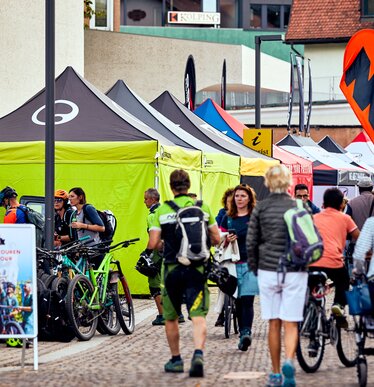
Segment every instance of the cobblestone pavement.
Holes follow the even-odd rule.
[[[78,386],[83,387],[96,386],[189,386],[193,387],[214,386],[264,386],[270,367],[270,362],[267,347],[267,324],[260,319],[258,299],[255,304],[255,316],[252,347],[246,352],[242,352],[237,349],[238,335],[234,335],[225,340],[223,327],[213,327],[217,316],[213,310],[213,305],[208,316],[208,336],[205,354],[205,378],[188,378],[189,363],[193,350],[191,329],[193,325],[188,321],[180,326],[181,344],[181,353],[185,363],[185,372],[181,374],[165,374],[162,367],[170,357],[163,327],[152,327],[151,322],[157,312],[152,300],[135,299],[135,309],[138,322],[134,334],[128,336],[121,334],[111,337],[98,334],[89,342],[53,343],[39,342],[39,371],[34,371],[32,366],[33,350],[26,350],[26,365],[23,371],[20,367],[21,349],[6,348],[4,344],[0,344],[0,387],[27,386]],[[328,344],[322,365],[315,374],[307,374],[302,371],[296,362],[298,386],[358,386],[356,368],[346,368],[341,364],[333,347]],[[373,365],[373,357],[368,357],[369,377],[367,386],[374,386],[374,371],[369,372]],[[212,302],[216,297],[216,289],[212,288]]]

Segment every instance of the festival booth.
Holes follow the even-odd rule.
[[[313,170],[311,161],[291,153],[283,149],[276,145],[273,145],[273,156],[281,161],[292,173],[292,185],[290,188],[290,193],[293,197],[294,191],[294,187],[298,184],[305,184],[308,188],[312,200],[313,186]]]
[[[176,124],[180,126],[191,134],[205,142],[231,153],[240,156],[241,174],[242,176],[243,170],[248,164],[248,173],[256,172],[256,176],[252,176],[253,181],[258,178],[258,172],[262,177],[269,166],[274,165],[277,161],[250,149],[227,136],[201,119],[187,108],[176,98],[169,92],[165,91],[151,103],[154,108],[167,117]],[[233,177],[228,164],[226,164],[224,173],[226,178],[225,184],[220,184],[215,175],[207,172],[203,169],[203,197],[214,198],[210,203],[212,209],[217,213],[221,206],[220,201],[216,198],[221,198],[226,188],[236,186],[239,182],[238,176]],[[205,163],[206,168],[211,168],[215,165]],[[255,166],[256,162],[258,166],[254,171]],[[261,167],[261,171],[257,170]]]
[[[241,143],[243,142],[243,130],[247,127],[243,124],[237,120],[228,113],[223,109],[215,102],[210,98],[206,100],[205,99],[204,103],[194,110],[194,113],[202,119],[231,138]]]
[[[374,172],[374,165],[373,167],[368,164],[363,160],[356,160],[354,155],[346,150],[337,143],[328,135],[318,142],[318,145],[330,153],[333,153],[337,157],[354,166],[363,168],[373,174]]]
[[[188,150],[176,146],[169,140],[125,111],[75,72],[72,68],[68,67],[56,80],[55,89],[56,98],[55,153],[55,188],[68,190],[78,186],[85,190],[88,202],[93,204],[99,209],[109,209],[117,216],[118,225],[115,237],[115,241],[140,237],[141,242],[124,250],[120,250],[115,254],[122,262],[133,293],[138,294],[148,294],[148,289],[146,278],[138,273],[134,268],[139,255],[147,243],[146,218],[148,211],[143,202],[144,192],[147,188],[155,186],[158,174],[159,161],[168,166],[173,162],[173,167],[200,170],[202,154],[200,150]],[[45,91],[42,90],[19,108],[0,119],[0,184],[1,188],[7,185],[14,187],[20,196],[25,195],[43,196],[45,191]],[[192,182],[192,189],[198,189],[200,185],[200,178]]]
[[[357,181],[364,176],[371,176],[370,172],[364,169],[345,162],[316,144],[310,137],[303,137],[295,135],[288,135],[275,144],[287,151],[303,158],[309,160],[313,163],[313,198],[315,203],[320,206],[322,203],[323,194],[326,188],[338,186],[349,199],[357,196],[356,187]]]
[[[193,112],[204,121],[220,131],[222,133],[241,144],[243,143],[243,131],[246,127],[218,105],[212,99],[208,99]],[[270,158],[265,159],[256,151],[257,157],[261,157],[260,161],[250,158],[242,158],[240,172],[242,183],[249,184],[256,192],[257,198],[261,200],[269,194],[269,190],[264,186],[264,175],[267,169],[272,165],[273,165],[279,162],[274,159]]]
[[[354,138],[350,144],[346,146],[345,150],[349,152],[353,156],[355,161],[358,163],[364,162],[374,168],[374,145],[370,138],[364,130]]]

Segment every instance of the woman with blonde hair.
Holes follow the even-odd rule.
[[[254,316],[253,305],[255,295],[258,295],[258,290],[257,279],[254,274],[249,268],[247,262],[246,239],[249,220],[256,203],[256,196],[254,190],[246,184],[242,184],[235,187],[228,203],[228,210],[221,223],[221,231],[228,231],[227,239],[227,243],[233,243],[237,241],[240,255],[240,259],[236,264],[236,271],[238,283],[238,295],[236,301],[236,307],[240,336],[238,347],[241,351],[246,351],[251,344],[252,338],[252,325]]]
[[[270,195],[259,203],[253,211],[248,228],[247,242],[248,262],[253,271],[257,273],[260,292],[260,301],[262,318],[269,321],[268,342],[272,366],[272,371],[269,376],[267,386],[295,386],[295,368],[293,364],[298,340],[298,322],[303,320],[303,311],[307,287],[308,273],[304,271],[294,271],[289,267],[285,276],[279,269],[280,257],[285,253],[288,242],[288,232],[283,216],[287,210],[296,206],[296,202],[287,192],[292,182],[291,172],[282,164],[269,168],[265,175],[265,184],[269,189]],[[282,324],[284,329],[284,341],[286,360],[280,368],[281,345],[281,334]]]

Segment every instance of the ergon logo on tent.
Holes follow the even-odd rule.
[[[70,101],[66,100],[55,100],[55,105],[59,104],[63,104],[68,105],[71,109],[72,110],[68,113],[55,113],[55,116],[60,118],[57,122],[55,118],[55,125],[61,125],[73,120],[79,113],[79,109],[77,105],[74,103]],[[38,117],[39,113],[44,110],[46,106],[44,104],[43,106],[36,110],[33,114],[31,118],[31,119],[35,124],[43,126],[45,125],[45,122],[39,120]]]

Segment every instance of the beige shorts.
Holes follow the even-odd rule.
[[[303,311],[306,299],[308,276],[308,272],[292,272],[286,273],[283,284],[283,273],[262,270],[258,270],[258,280],[260,293],[261,317],[266,320],[275,319],[280,319],[284,321],[298,322],[303,320]]]

